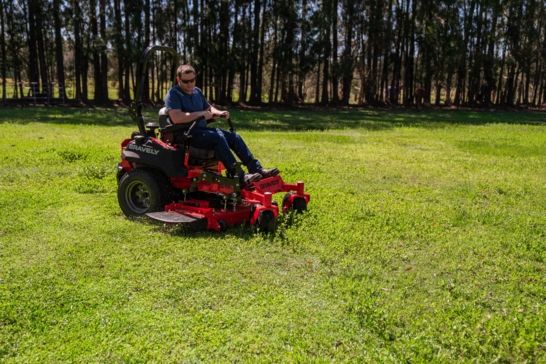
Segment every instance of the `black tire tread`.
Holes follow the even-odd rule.
[[[163,210],[166,200],[167,194],[164,190],[165,186],[162,177],[156,173],[152,171],[144,169],[136,169],[127,173],[120,179],[117,195],[120,208],[127,217],[138,217],[150,212],[154,212]],[[144,211],[134,211],[126,200],[126,192],[125,190],[131,182],[139,179],[142,183],[146,184],[150,191],[152,198],[151,206]]]

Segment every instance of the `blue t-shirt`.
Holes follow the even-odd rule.
[[[190,94],[183,92],[179,85],[174,85],[168,92],[164,99],[165,105],[168,110],[175,109],[179,109],[185,112],[189,112],[204,111],[209,109],[210,105],[199,88],[195,87]],[[206,127],[207,123],[204,117],[202,117],[196,122],[196,127]]]

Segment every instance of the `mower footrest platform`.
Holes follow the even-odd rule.
[[[152,219],[166,223],[173,224],[188,223],[192,223],[204,220],[204,218],[198,218],[176,212],[170,211],[163,211],[157,212],[148,213],[145,215]]]

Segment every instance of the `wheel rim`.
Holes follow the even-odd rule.
[[[128,205],[135,213],[141,214],[149,210],[152,200],[150,188],[146,184],[141,181],[133,181],[129,183],[125,191],[125,198]]]

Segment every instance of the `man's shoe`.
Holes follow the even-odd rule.
[[[263,176],[259,173],[247,173],[246,175],[245,173],[243,180],[245,185],[247,185],[257,181],[261,179],[262,177]]]
[[[277,168],[273,168],[269,169],[262,168],[257,171],[263,178],[266,178],[278,175],[280,172]]]

